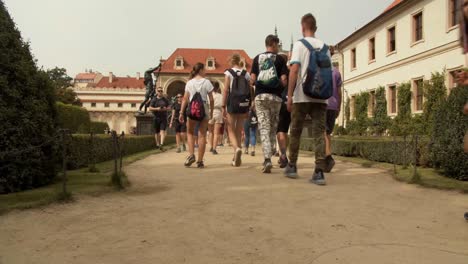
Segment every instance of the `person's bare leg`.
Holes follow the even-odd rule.
[[[207,120],[204,120],[200,122],[199,135],[198,139],[199,139],[198,158],[198,162],[202,162],[203,160],[206,148],[206,138],[208,122]]]
[[[331,154],[331,135],[327,135],[325,132],[325,155],[326,157],[331,156],[332,152]]]
[[[210,144],[211,149],[215,149],[214,142],[215,142],[214,131],[215,124],[209,124],[208,126],[209,136],[208,140]]]
[[[180,143],[181,141],[181,137],[180,133],[176,133],[176,144],[178,149],[180,149],[181,145]]]
[[[186,133],[181,132],[180,134],[181,144],[184,145],[186,144]]]
[[[159,146],[158,135],[156,132],[154,136],[155,138],[155,142],[156,146]]]
[[[163,145],[164,145],[165,138],[166,132],[165,130],[161,130],[160,135],[161,142],[160,140],[162,146]]]
[[[214,127],[213,131],[213,135],[212,144],[213,150],[216,150],[218,144],[221,125],[219,124],[215,124]]]
[[[229,141],[235,152],[239,147],[239,143],[236,129],[236,116],[231,114],[228,114],[227,121],[228,125],[227,123]]]
[[[196,122],[192,120],[188,119],[190,120],[187,120],[187,137],[189,154],[192,155],[194,155],[194,143],[195,145],[194,136],[194,129]]]
[[[241,145],[242,140],[241,140],[243,128],[244,123],[244,119],[243,116],[237,116],[236,119],[235,134],[237,137],[236,136],[237,144],[238,148],[242,148]]]

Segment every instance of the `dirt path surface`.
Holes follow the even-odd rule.
[[[125,168],[133,186],[126,192],[95,197],[80,197],[78,202],[67,205],[55,205],[40,209],[13,212],[0,217],[0,264],[63,263],[110,263],[198,263],[202,264],[239,263],[285,264],[300,263],[320,264],[331,263],[393,263],[397,264],[434,263],[468,264],[468,224],[463,219],[463,212],[468,209],[468,196],[456,193],[425,189],[397,182],[382,170],[363,168],[355,164],[338,162],[334,173],[327,176],[328,186],[320,187],[309,184],[308,177],[312,172],[313,158],[300,158],[300,180],[288,180],[278,168],[270,175],[260,174],[261,157],[244,157],[243,168],[228,167],[231,156],[224,148],[219,156],[206,155],[206,170],[182,168],[185,155],[171,152],[146,158]]]

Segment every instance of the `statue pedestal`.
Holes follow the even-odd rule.
[[[137,126],[136,129],[136,134],[139,135],[153,135],[154,133],[153,118],[153,114],[149,113],[145,114],[147,115],[141,115],[137,114],[135,115],[136,119]]]

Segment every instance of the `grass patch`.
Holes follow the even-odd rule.
[[[395,165],[387,163],[373,162],[364,159],[353,157],[348,157],[334,156],[335,159],[347,162],[351,162],[359,164],[364,167],[369,168],[373,167],[388,170],[395,180],[412,184],[417,184],[426,187],[445,190],[456,190],[464,193],[468,193],[468,181],[460,181],[450,178],[444,176],[436,170],[432,168],[427,168],[417,167],[417,175],[414,175],[413,167],[410,166],[406,169],[399,165],[396,166],[396,174],[393,173]]]
[[[60,172],[58,179],[52,184],[39,188],[31,190],[15,193],[0,195],[0,214],[16,209],[28,209],[47,205],[56,202],[66,202],[73,201],[73,195],[86,195],[97,196],[106,193],[115,191],[116,189],[111,183],[111,176],[114,165],[114,161],[109,161],[96,164],[97,173],[89,172],[89,168],[84,168],[77,170],[67,171],[68,181],[67,188],[70,193],[64,195],[62,192],[62,184],[60,180]],[[161,153],[161,150],[151,150],[124,157],[123,162],[124,166],[145,158],[151,155]],[[119,184],[119,189],[129,185],[128,177],[124,176]]]

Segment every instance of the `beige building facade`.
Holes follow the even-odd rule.
[[[351,113],[353,117],[354,96],[364,91],[372,92],[381,85],[386,88],[388,110],[389,116],[396,116],[398,112],[396,104],[398,95],[396,89],[399,84],[410,81],[412,88],[412,112],[416,114],[422,112],[422,105],[424,100],[422,92],[422,82],[431,78],[432,72],[445,72],[448,89],[454,87],[454,72],[466,66],[464,57],[459,41],[460,36],[459,19],[461,4],[460,0],[397,0],[375,19],[342,41],[337,46],[338,52],[333,59],[340,62],[340,68],[344,82],[344,96],[350,100]],[[341,125],[343,121],[343,113],[337,122]]]

